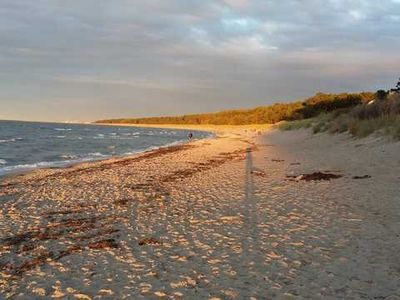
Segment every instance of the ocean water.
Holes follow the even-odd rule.
[[[62,167],[80,162],[98,160],[116,156],[121,156],[133,154],[169,145],[186,142],[189,131],[184,130],[161,129],[129,127],[52,123],[42,123],[11,121],[0,121],[0,176],[8,174],[21,172],[37,168]],[[194,139],[198,139],[210,137],[211,133],[194,131]]]

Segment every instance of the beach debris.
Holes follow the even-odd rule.
[[[0,263],[0,268],[10,275],[22,276],[25,272],[45,264],[49,261],[55,261],[72,254],[90,249],[102,249],[117,248],[118,244],[115,239],[109,236],[120,231],[112,226],[115,221],[115,217],[97,215],[92,217],[70,218],[49,222],[46,226],[41,226],[30,228],[30,230],[0,239],[0,250],[5,250],[19,255],[19,259],[11,263]],[[66,238],[72,245],[66,248],[56,249],[57,248],[46,249],[47,241],[61,241],[60,246]],[[75,212],[65,211],[52,211],[46,215],[64,217]]]
[[[118,248],[118,243],[114,240],[116,239],[111,238],[110,239],[106,239],[95,242],[89,243],[88,246],[91,249],[97,249],[114,248]]]
[[[90,166],[82,168],[72,168],[68,171],[53,173],[44,176],[39,179],[42,181],[48,179],[55,179],[57,178],[68,179],[78,175],[87,174],[92,173],[98,171],[103,171],[112,169],[118,166],[126,166],[131,164],[135,162],[139,162],[148,159],[164,156],[191,149],[198,147],[198,146],[190,144],[184,144],[180,145],[177,145],[159,148],[159,149],[147,151],[140,155],[131,158],[131,157],[112,160],[109,162],[104,162],[100,164],[94,164]],[[25,184],[34,184],[35,179],[25,180]],[[0,186],[1,187],[5,186],[8,187],[14,185],[16,183],[7,183]]]
[[[284,162],[284,160],[282,159],[271,159],[272,162]]]
[[[306,174],[302,174],[297,176],[295,175],[287,175],[288,180],[293,181],[298,181],[302,180],[307,181],[328,181],[332,179],[337,179],[343,177],[342,175],[334,174],[330,173],[316,172],[312,172],[314,173]]]
[[[57,253],[54,251],[43,251],[39,252],[36,256],[30,259],[29,258],[19,264],[14,264],[10,263],[6,264],[0,264],[0,268],[6,271],[11,274],[16,275],[21,275],[25,272],[35,268],[44,264],[49,260],[58,260],[64,257],[84,250],[85,246],[75,245],[68,248]],[[93,242],[86,245],[90,249],[101,249],[118,248],[118,243],[112,238]]]
[[[239,161],[245,159],[245,155],[248,149],[241,149],[243,150],[238,150],[231,152],[224,152],[220,153],[217,157],[201,162],[192,165],[190,168],[178,170],[172,173],[160,178],[160,182],[164,183],[177,181],[180,180],[185,179],[194,175],[201,172],[210,170],[218,167],[228,162],[233,161]]]
[[[364,175],[362,176],[353,176],[352,179],[368,179],[372,177],[369,175]]]
[[[267,176],[266,175],[266,173],[264,171],[260,170],[252,170],[250,173],[256,176],[263,177]]]
[[[124,198],[122,199],[118,199],[114,201],[114,204],[120,206],[126,206],[128,203],[130,199]]]
[[[297,162],[292,162],[294,163],[290,163],[290,165],[301,165],[301,163]]]
[[[138,243],[140,246],[147,245],[162,245],[162,242],[153,237],[148,237],[150,238],[145,238],[140,240]]]

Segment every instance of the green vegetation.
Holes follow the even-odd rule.
[[[297,120],[288,122],[284,122],[280,123],[277,127],[281,130],[287,131],[292,130],[294,130],[302,128],[309,128],[313,126],[315,121],[314,118],[308,118],[310,119]]]
[[[346,111],[340,110],[333,111],[329,113],[321,114],[315,117],[298,121],[286,122],[279,124],[278,127],[283,130],[288,130],[302,128],[312,128],[314,133],[322,132],[339,133],[348,132],[354,136],[359,137],[365,137],[375,132],[394,137],[396,139],[400,139],[400,94],[396,92],[392,92],[383,97],[381,92],[373,102],[360,104]]]
[[[367,103],[375,98],[374,93],[336,94],[329,94],[317,93],[316,95],[303,101],[299,101],[285,104],[275,104],[270,106],[258,107],[253,109],[241,110],[231,110],[214,113],[186,115],[180,116],[143,118],[123,119],[100,120],[95,123],[133,124],[189,124],[198,125],[202,124],[213,125],[238,125],[261,124],[274,124],[281,121],[291,121],[314,117],[322,113],[327,113],[338,110],[346,110],[362,103]]]
[[[276,126],[282,130],[290,130],[302,128],[311,128],[314,133],[324,132],[335,133],[347,132],[358,137],[365,137],[377,131],[400,139],[400,81],[395,89],[388,91],[380,90],[376,93],[365,92],[361,93],[355,93],[329,94],[319,93],[305,100],[291,103],[277,104],[249,109],[224,111],[215,113],[160,117],[104,120],[100,120],[95,123],[134,124],[179,124],[202,125],[239,125],[262,124],[271,124],[280,123]]]
[[[202,124],[225,125],[263,124],[268,123],[275,123],[282,120],[290,120],[295,113],[295,111],[302,107],[300,102],[288,104],[277,104],[267,107],[262,107],[246,110],[234,110],[224,111],[216,113],[187,115],[171,117],[157,117],[147,118],[127,119],[105,120],[101,120],[96,122],[105,123],[141,124],[194,124],[198,125]]]
[[[360,105],[354,108],[346,115],[341,116],[331,121],[330,132],[340,132],[349,131],[353,136],[363,137],[367,136],[374,132],[378,131],[384,134],[393,136],[396,138],[400,138],[400,95],[396,93],[388,96],[385,100],[377,100],[370,104],[364,105]]]

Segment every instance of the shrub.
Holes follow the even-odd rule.
[[[366,103],[360,104],[352,108],[344,108],[338,109],[330,113],[324,113],[315,118],[309,119],[314,133],[326,131],[330,133],[339,133],[348,132],[352,135],[358,137],[365,137],[375,132],[381,132],[382,134],[392,136],[397,139],[400,139],[400,95],[396,94],[392,94],[387,97],[386,100],[376,101],[370,104]],[[291,129],[298,128],[301,123],[298,121],[294,124],[291,122],[285,125],[287,129]]]
[[[370,104],[366,104],[360,105],[354,108],[350,112],[350,116],[354,118],[362,120],[378,118],[384,116],[396,115],[400,114],[400,95],[393,95],[384,100],[380,101],[376,101]]]
[[[379,100],[386,100],[387,96],[388,96],[388,92],[384,90],[378,90],[376,93],[376,99]]]

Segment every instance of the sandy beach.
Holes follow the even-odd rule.
[[[400,143],[384,142],[379,138],[353,139],[345,135],[312,134],[305,130],[286,132],[256,128],[224,128],[217,130],[217,137],[144,153],[136,156],[82,164],[63,169],[46,169],[3,179],[0,183],[0,298],[25,299],[294,299],[400,299],[400,172]]]

